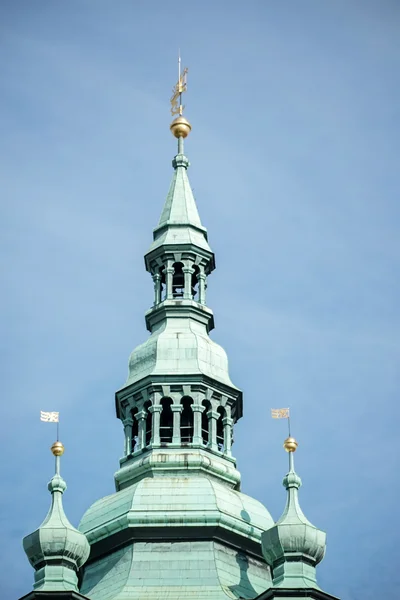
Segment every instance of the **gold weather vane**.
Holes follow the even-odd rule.
[[[181,74],[181,58],[179,52],[178,59],[178,81],[173,89],[173,94],[170,100],[171,106],[171,115],[178,115],[182,116],[185,106],[182,105],[182,93],[186,92],[187,86],[187,75],[188,69],[184,68]]]

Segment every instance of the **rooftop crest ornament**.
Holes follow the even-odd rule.
[[[185,107],[182,103],[182,93],[186,92],[187,86],[187,74],[188,70],[186,67],[181,73],[181,58],[179,52],[178,59],[178,80],[173,89],[173,95],[170,100],[171,104],[171,115],[178,115],[173,121],[170,126],[171,133],[178,139],[178,154],[183,154],[183,139],[187,137],[191,130],[191,123],[182,115]]]
[[[187,78],[188,68],[184,68],[182,73],[181,70],[181,58],[179,52],[178,61],[178,80],[176,84],[173,89],[173,94],[170,100],[171,106],[171,115],[178,115],[182,116],[185,106],[182,105],[182,93],[186,92],[187,86]]]

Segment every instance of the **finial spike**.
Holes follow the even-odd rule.
[[[186,67],[181,73],[181,62],[180,49],[178,52],[178,80],[173,89],[173,94],[170,100],[171,106],[171,115],[178,115],[171,124],[170,129],[172,133],[178,140],[178,153],[183,155],[183,138],[187,137],[191,130],[191,126],[188,120],[182,115],[185,107],[182,103],[182,94],[187,90],[187,82],[186,78],[188,70]]]
[[[177,115],[182,116],[185,107],[182,104],[182,93],[186,92],[187,86],[187,78],[188,68],[185,67],[182,72],[181,67],[181,60],[180,51],[179,49],[178,60],[178,80],[176,84],[173,89],[173,94],[170,100],[171,106],[171,115]]]

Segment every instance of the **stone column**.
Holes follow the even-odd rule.
[[[193,413],[193,444],[199,445],[203,444],[202,432],[201,430],[202,420],[201,416],[205,409],[203,405],[192,404],[191,406]]]
[[[154,275],[153,273],[154,291],[155,295],[154,302],[154,306],[158,305],[161,301],[161,276],[159,273],[155,273]]]
[[[218,412],[211,409],[207,413],[208,420],[209,440],[207,446],[209,448],[216,451],[218,450],[216,435],[217,431],[217,421],[220,416]]]
[[[224,454],[228,456],[232,456],[231,450],[232,432],[233,419],[232,419],[228,417],[224,417],[222,420],[223,427],[224,443]]]
[[[133,420],[130,416],[123,421],[124,427],[125,440],[124,451],[125,456],[131,454],[132,450],[132,434]]]
[[[171,260],[169,260],[167,264],[167,268],[165,269],[166,275],[166,299],[168,300],[173,299],[173,276],[175,269],[174,270],[173,264]]]
[[[172,404],[171,409],[173,413],[173,428],[172,443],[179,445],[181,444],[181,434],[180,430],[181,420],[181,413],[183,409],[183,405],[178,405]]]
[[[140,410],[135,416],[135,417],[138,422],[138,450],[145,448],[146,444],[146,422],[147,414],[145,410]]]
[[[204,267],[200,267],[201,270],[197,276],[198,281],[199,285],[199,303],[204,304],[206,304],[206,275],[204,272]]]
[[[191,285],[192,281],[192,275],[194,271],[190,266],[184,266],[182,270],[183,270],[184,276],[184,291],[183,298],[186,299],[192,299]]]
[[[150,406],[148,410],[152,413],[152,430],[151,445],[160,445],[160,414],[162,410],[162,405],[154,405]]]

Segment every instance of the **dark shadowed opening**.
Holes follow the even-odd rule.
[[[136,446],[137,448],[138,438],[138,422],[135,416],[138,412],[138,408],[136,406],[131,412],[131,417],[133,421],[132,429],[131,448],[131,452],[134,452],[135,448]]]
[[[147,446],[149,445],[151,441],[152,429],[152,415],[149,409],[151,405],[151,401],[147,401],[144,405],[144,409],[147,413],[146,418],[146,426],[145,445]]]
[[[171,408],[173,402],[171,398],[162,398],[161,403],[162,409],[160,417],[160,443],[168,443],[172,442],[173,428],[173,414]]]
[[[217,411],[219,415],[217,422],[217,440],[218,450],[223,451],[224,451],[224,435],[222,419],[226,416],[226,412],[224,408],[225,407],[219,406],[221,407],[218,407]]]
[[[183,408],[181,415],[181,443],[191,443],[193,439],[193,412],[191,406],[193,404],[193,400],[189,397],[183,397],[181,401]]]
[[[205,409],[202,414],[202,438],[203,442],[206,446],[209,440],[209,424],[208,420],[207,413],[210,410],[211,406],[210,402],[207,400],[203,400],[202,404],[205,408]]]

